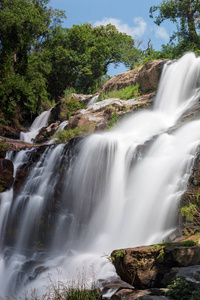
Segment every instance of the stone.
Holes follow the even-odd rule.
[[[55,134],[59,127],[60,123],[60,121],[58,121],[56,122],[51,124],[47,127],[42,127],[37,135],[34,140],[35,143],[43,143],[47,141],[48,141],[49,138]]]
[[[169,273],[165,275],[163,280],[164,284],[168,285],[169,284],[174,280],[178,278],[180,278],[186,281],[192,285],[195,290],[196,290],[200,289],[200,265],[197,265],[193,266],[179,268],[177,267],[171,269]]]
[[[92,95],[88,95],[80,94],[72,93],[70,96],[71,99],[75,99],[79,101],[80,102],[84,102],[86,104],[94,97],[98,95],[98,93]]]
[[[59,102],[51,109],[50,114],[48,121],[48,124],[56,123],[59,119],[60,121],[61,106],[62,106],[61,102]]]
[[[153,60],[148,62],[142,67],[122,73],[112,78],[105,83],[102,88],[103,92],[105,92],[116,89],[119,90],[131,85],[135,85],[138,83],[140,84],[141,90],[145,92],[154,90],[157,88],[163,65],[169,60],[165,59],[159,59],[157,60]]]
[[[126,254],[122,257],[123,256],[115,256],[116,250],[112,252],[111,256],[117,273],[122,280],[132,285],[137,289],[158,288],[166,286],[166,274],[170,272],[172,268],[177,267],[185,267],[192,266],[200,264],[200,247],[198,246],[189,247],[181,246],[181,244],[174,244],[170,245],[164,246],[159,245],[151,246],[145,246],[141,247],[124,249]]]
[[[14,180],[13,173],[14,175],[14,167],[12,161],[11,161],[7,159],[2,159],[1,157],[0,162],[0,192],[3,192],[11,188],[13,184]]]
[[[147,108],[151,106],[155,93],[150,93],[140,97],[136,99],[125,100],[121,100],[117,98],[112,99],[108,99],[94,103],[85,109],[80,110],[76,112],[65,128],[66,129],[72,129],[76,127],[86,127],[88,133],[105,130],[108,125],[113,113],[115,113],[120,118],[128,114],[139,110],[143,108]]]

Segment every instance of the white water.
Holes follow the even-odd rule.
[[[92,98],[88,103],[87,106],[88,108],[91,104],[92,105],[98,101],[99,95],[100,94],[96,95],[93,97]]]
[[[30,173],[24,186],[12,206],[12,195],[8,196],[9,202],[4,210],[4,201],[1,202],[0,212],[4,221],[1,223],[3,235],[5,234],[5,223],[10,209],[11,221],[20,210],[20,217],[19,230],[14,248],[6,251],[6,245],[2,245],[2,254],[0,258],[0,294],[3,298],[16,290],[23,295],[24,290],[23,284],[19,285],[17,274],[27,261],[38,261],[39,266],[48,267],[48,273],[43,272],[34,280],[29,282],[28,277],[34,276],[35,266],[27,272],[21,280],[25,282],[28,290],[37,288],[39,295],[46,291],[45,286],[49,286],[47,273],[51,274],[51,280],[54,282],[59,279],[69,282],[82,276],[86,277],[87,284],[104,278],[109,281],[111,277],[116,276],[114,268],[108,260],[103,256],[116,249],[160,242],[176,229],[176,212],[180,197],[185,190],[195,155],[196,149],[200,141],[200,121],[193,121],[173,131],[168,130],[171,126],[175,125],[180,117],[199,97],[199,80],[200,60],[195,58],[194,54],[188,54],[180,60],[168,66],[164,70],[155,102],[154,110],[139,112],[124,120],[112,131],[105,133],[92,135],[79,143],[80,152],[76,159],[71,159],[72,155],[70,151],[66,153],[64,145],[52,146],[45,151]],[[38,233],[39,216],[51,200],[55,198],[54,191],[59,185],[59,213],[57,217],[50,247],[46,253],[26,249],[28,244]],[[65,173],[63,169],[63,158],[66,166]]]
[[[39,131],[42,127],[46,127],[48,125],[48,121],[50,114],[51,108],[49,111],[45,111],[35,119],[32,124],[28,132],[21,132],[20,135],[20,140],[24,142],[31,143],[33,143],[34,138],[36,137],[39,132]]]

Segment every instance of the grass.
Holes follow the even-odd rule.
[[[133,85],[128,86],[123,89],[119,90],[114,89],[116,90],[109,91],[105,93],[100,93],[99,100],[100,101],[110,98],[119,98],[123,100],[126,100],[139,97],[141,95],[140,86],[141,85],[137,84],[133,86]]]

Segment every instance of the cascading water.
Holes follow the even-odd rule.
[[[32,143],[34,139],[37,135],[40,129],[43,127],[47,126],[48,122],[48,121],[50,114],[51,108],[49,111],[45,111],[34,120],[28,132],[21,132],[20,135],[20,140],[24,142],[31,143]]]
[[[51,274],[51,282],[58,279],[57,269],[61,270],[63,281],[75,280],[81,272],[85,272],[89,283],[103,279],[107,280],[111,277],[117,276],[112,265],[103,255],[108,254],[115,249],[154,243],[162,241],[176,228],[176,212],[180,197],[185,189],[200,139],[200,121],[193,121],[175,130],[175,125],[184,112],[200,99],[199,82],[200,60],[190,53],[178,61],[165,67],[162,75],[153,110],[140,112],[123,120],[114,130],[105,133],[92,135],[79,141],[72,148],[70,143],[66,144],[47,146],[40,158],[33,161],[26,178],[20,191],[13,201],[13,194],[12,190],[2,194],[0,210],[1,218],[0,296],[3,300],[5,296],[15,292],[22,296],[25,283],[28,290],[37,288],[40,294],[44,293],[48,278],[44,275],[45,270]],[[17,164],[24,165],[30,155],[35,153],[35,149],[18,152],[13,161],[17,169]]]

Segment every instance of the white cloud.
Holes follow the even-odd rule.
[[[108,24],[110,24],[115,25],[119,32],[122,32],[133,37],[134,38],[141,38],[142,36],[145,32],[147,25],[143,18],[141,17],[137,17],[133,19],[133,22],[138,26],[132,27],[131,28],[128,24],[124,23],[119,19],[112,18],[108,18],[104,17],[101,21],[95,21],[93,25],[95,26],[99,26],[101,25],[105,26]]]
[[[169,35],[164,27],[156,27],[155,30],[155,35],[157,38],[161,38],[166,42],[170,41],[169,40]]]

